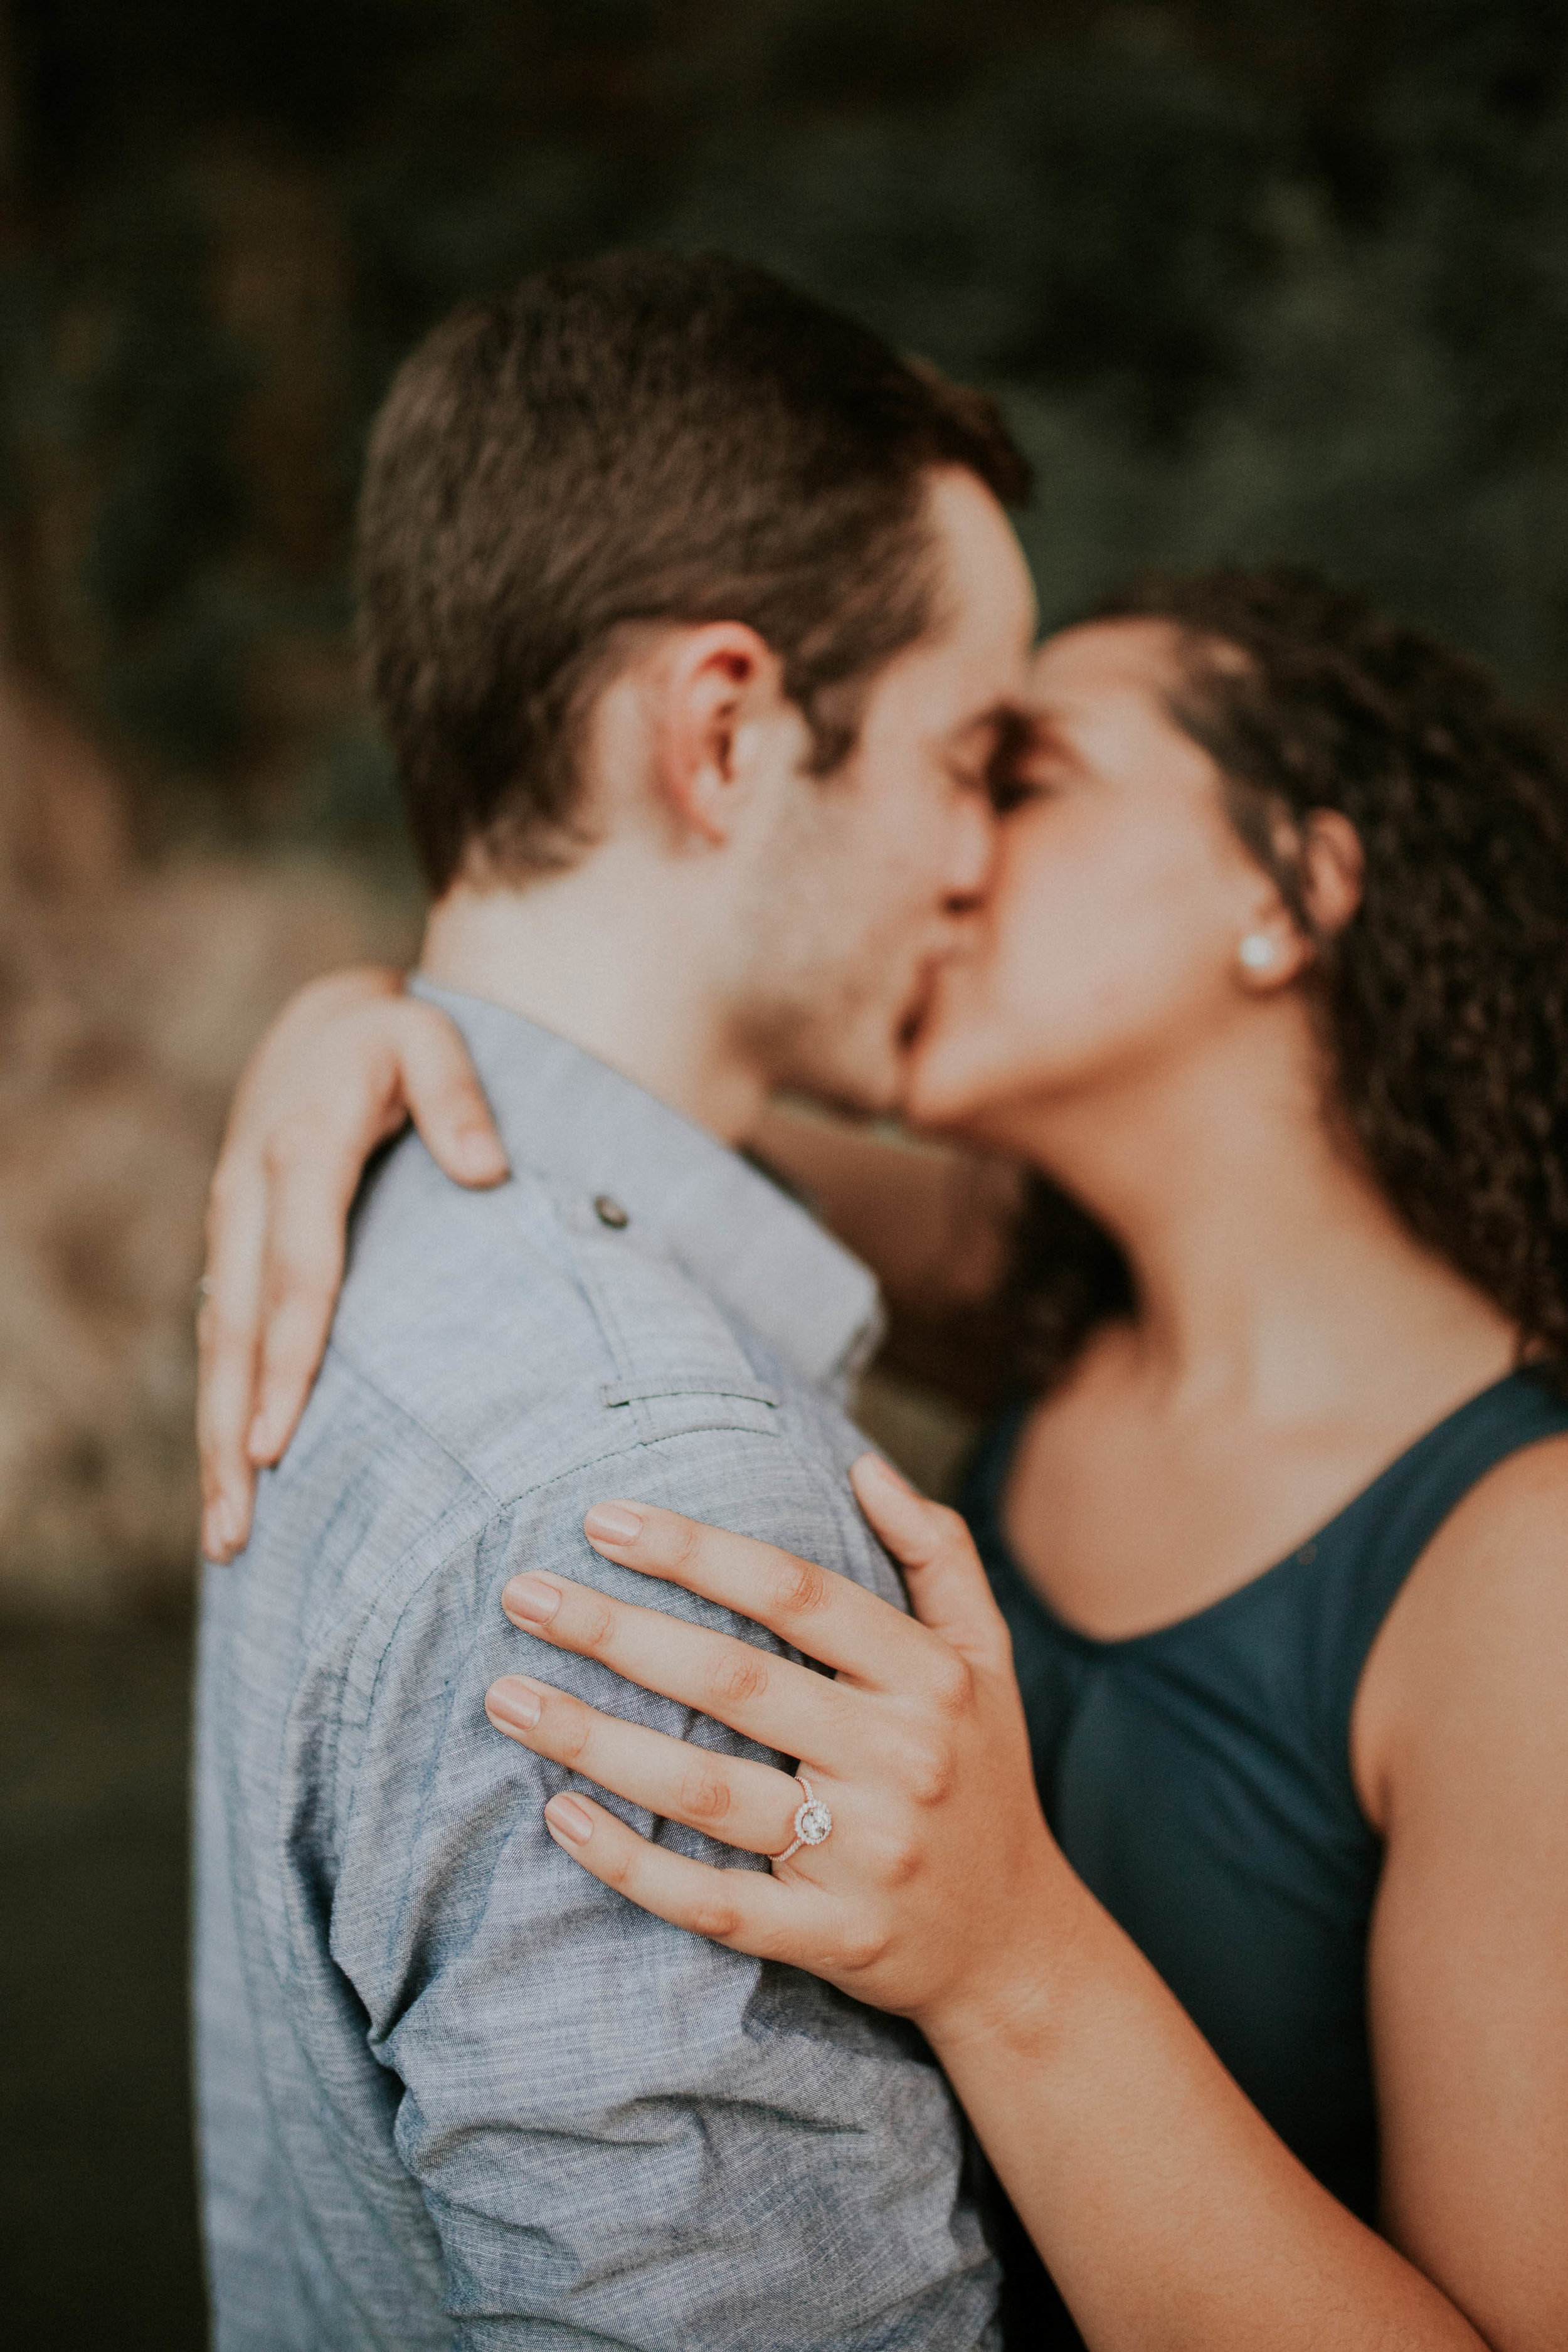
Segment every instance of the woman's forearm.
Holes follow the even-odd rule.
[[[774,1106],[766,1112],[753,1139],[760,1157],[808,1197],[824,1223],[872,1267],[891,1304],[928,1317],[976,1305],[992,1296],[1002,1278],[1019,1197],[1019,1182],[1007,1165],[879,1135],[810,1112]]]
[[[1065,1865],[1037,1906],[1037,1937],[984,1993],[922,2024],[1006,2191],[1095,2352],[1487,2352],[1484,2341],[1444,2294],[1316,2182],[1257,2113],[1149,1964]]]

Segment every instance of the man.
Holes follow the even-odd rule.
[[[509,1578],[552,1566],[614,1591],[640,1587],[586,1546],[584,1512],[614,1488],[769,1537],[894,1596],[892,1571],[849,1506],[842,1473],[861,1444],[837,1402],[873,1330],[866,1273],[731,1149],[779,1087],[871,1110],[894,1099],[902,1034],[986,878],[988,764],[1033,629],[1028,579],[998,499],[1023,494],[1026,469],[987,403],[898,359],[879,339],[762,275],[724,261],[626,256],[546,277],[438,329],[396,379],[372,439],[359,558],[369,670],[434,898],[418,988],[461,1028],[496,1113],[513,1173],[492,1192],[459,1192],[405,1139],[370,1184],[324,1369],[237,1569],[210,1570],[204,1601],[199,1721],[198,2030],[207,2231],[220,2348],[609,2344],[685,2352],[988,2344],[994,2272],[961,2185],[962,2134],[942,2082],[914,2037],[808,1979],[707,1946],[623,1905],[557,1853],[540,1815],[566,1774],[497,1738],[482,1714],[487,1685],[531,1663],[500,1605]],[[716,1725],[549,1651],[551,1677],[710,1748],[743,1747]],[[662,1585],[637,1597],[765,1635]]]

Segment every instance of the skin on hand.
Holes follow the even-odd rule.
[[[545,1809],[552,1835],[588,1870],[658,1916],[742,1950],[809,1969],[857,1997],[931,2026],[941,2013],[973,2003],[977,1958],[999,1975],[1011,1968],[1030,1883],[1050,1887],[1067,1874],[1040,1812],[1007,1632],[958,1515],[925,1502],[870,1454],[851,1473],[867,1516],[905,1562],[923,1623],[841,1577],[773,1547],[637,1503],[599,1506],[584,1523],[589,1541],[604,1556],[740,1611],[837,1674],[836,1680],[658,1611],[635,1608],[556,1576],[522,1575],[508,1585],[503,1604],[520,1628],[604,1664],[792,1757],[834,1817],[831,1838],[766,1874],[717,1869],[645,1841],[593,1800],[561,1795]],[[724,1758],[605,1714],[531,1677],[505,1676],[487,1695],[489,1718],[509,1736],[637,1803],[752,1853],[778,1855],[790,1844],[801,1792],[796,1780],[752,1759]],[[951,1932],[956,1909],[968,1923],[962,1939]]]
[[[487,1187],[507,1175],[507,1160],[460,1037],[443,1013],[404,995],[400,972],[367,966],[314,982],[291,999],[255,1051],[237,1095],[209,1194],[206,1267],[197,1323],[199,1377],[197,1419],[205,1558],[229,1561],[248,1539],[257,1467],[279,1458],[301,1413],[325,1346],[343,1269],[347,1214],[368,1156],[412,1118],[437,1163],[458,1183]]]

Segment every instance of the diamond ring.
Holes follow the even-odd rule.
[[[815,1797],[809,1784],[802,1774],[794,1776],[804,1793],[804,1801],[795,1812],[794,1819],[795,1839],[783,1852],[770,1858],[776,1864],[791,1859],[803,1846],[818,1846],[826,1840],[833,1827],[832,1815],[826,1804]]]

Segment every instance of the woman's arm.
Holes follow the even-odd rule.
[[[1525,2104],[1537,2151],[1509,2175],[1526,2242],[1558,2250],[1510,2300],[1493,2292],[1504,2249],[1468,2261],[1463,2232],[1426,2271],[1354,2218],[1306,2172],[1250,2105],[1154,1972],[1068,1867],[1040,1818],[1005,1633],[963,1526],[868,1461],[857,1466],[857,1492],[882,1538],[907,1565],[920,1624],[806,1562],[632,1503],[590,1514],[585,1531],[605,1555],[740,1609],[837,1672],[834,1682],[784,1660],[766,1663],[721,1636],[610,1601],[556,1577],[515,1580],[506,1607],[519,1625],[710,1714],[792,1757],[834,1814],[832,1836],[767,1874],[720,1871],[641,1840],[615,1815],[579,1795],[554,1798],[545,1815],[558,1842],[597,1876],[676,1924],[825,1976],[852,1994],[914,2018],[937,2052],[1011,2196],[1095,2352],[1326,2352],[1324,2347],[1539,2352],[1563,2340],[1562,2110]],[[566,1699],[535,1678],[505,1677],[488,1702],[498,1727],[660,1815],[713,1832],[758,1854],[785,1845],[799,1790],[766,1766],[707,1757]],[[1444,2144],[1473,2128],[1470,2113],[1440,2113],[1456,2049],[1500,1996],[1492,1967],[1412,2060],[1431,2090],[1431,2153],[1413,2161],[1441,2176]],[[1558,1992],[1537,1999],[1527,1969],[1517,2049],[1561,2071]],[[1561,1815],[1568,1790],[1552,1787],[1532,1800]],[[1544,1973],[1561,1990],[1561,1948]]]
[[[1013,1163],[888,1137],[805,1108],[778,1105],[768,1109],[753,1140],[758,1156],[808,1198],[824,1223],[876,1272],[890,1308],[929,1319],[985,1304],[1003,1280],[1022,1195],[1022,1175]]]
[[[1399,1596],[1367,1661],[1352,1721],[1352,1752],[1364,1806],[1388,1842],[1369,1953],[1369,2004],[1382,2143],[1384,2223],[1391,2238],[1471,2313],[1489,2343],[1501,2347],[1568,2346],[1568,1438],[1554,1438],[1514,1454],[1475,1487],[1440,1529]]]
[[[199,1377],[197,1420],[203,1500],[202,1545],[208,1559],[230,1559],[248,1538],[257,1466],[279,1459],[291,1434],[320,1363],[342,1279],[348,1212],[369,1156],[412,1118],[437,1162],[458,1183],[489,1186],[507,1173],[507,1160],[460,1036],[442,1013],[405,995],[400,972],[368,966],[330,975],[296,993],[254,1050],[237,1090],[209,1194],[206,1265],[197,1323]]]

